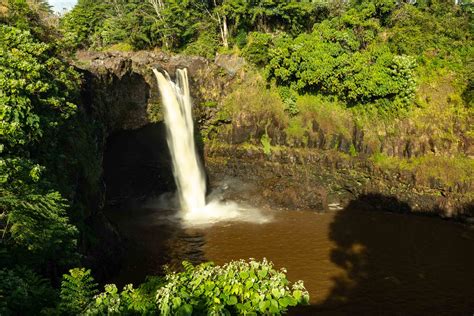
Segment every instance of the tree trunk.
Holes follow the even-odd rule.
[[[163,25],[166,25],[166,23],[163,17],[161,12],[164,8],[164,4],[163,0],[148,0],[148,1],[152,6],[156,14],[158,19],[162,21]],[[169,45],[167,37],[164,35],[162,35],[162,41],[164,46],[168,49],[169,49]]]
[[[222,43],[225,48],[228,48],[228,33],[227,20],[225,14],[221,19],[221,16],[217,10],[216,11],[217,5],[217,4],[216,0],[213,0],[215,13],[219,27],[220,34]],[[210,16],[214,19],[211,13],[209,11]]]
[[[223,44],[225,48],[228,48],[228,33],[227,20],[225,15],[224,15],[222,20],[223,22],[223,28],[222,26],[223,32]]]

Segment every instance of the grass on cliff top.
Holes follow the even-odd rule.
[[[390,157],[384,154],[379,153],[372,156],[371,159],[375,165],[383,169],[405,171],[413,172],[418,183],[427,185],[433,179],[451,187],[457,183],[474,183],[474,159],[463,156],[450,157],[429,155],[409,159],[394,157]]]
[[[363,133],[364,146],[371,152],[378,152],[381,148],[400,147],[400,141],[406,141],[426,147],[431,146],[436,153],[446,155],[456,155],[464,145],[474,141],[474,108],[469,107],[463,92],[466,88],[458,84],[455,75],[448,71],[420,82],[412,107],[395,115],[388,115],[371,106],[349,108],[341,101],[333,97],[316,94],[299,94],[293,91],[283,93],[279,87],[266,82],[260,73],[251,69],[232,85],[233,90],[224,100],[223,105],[219,105],[219,115],[226,119],[255,126],[260,132],[249,140],[259,145],[261,136],[268,128],[287,137],[281,137],[278,145],[294,147],[306,147],[311,140],[315,143],[322,133],[327,141],[339,138],[352,139],[355,126]]]

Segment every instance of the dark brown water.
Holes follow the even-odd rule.
[[[266,257],[278,267],[287,267],[289,280],[303,279],[311,296],[311,306],[290,312],[295,315],[331,314],[338,315],[474,315],[474,230],[463,225],[438,219],[398,214],[355,210],[345,210],[322,214],[306,211],[268,211],[274,219],[267,224],[253,224],[236,222],[219,224],[203,229],[181,227],[178,223],[167,220],[166,212],[149,208],[109,212],[109,215],[129,241],[129,252],[121,274],[114,281],[121,283],[142,281],[147,274],[161,273],[161,264],[169,264],[173,267],[179,267],[179,262],[185,259],[197,262],[210,260],[220,264],[236,259],[261,258]]]

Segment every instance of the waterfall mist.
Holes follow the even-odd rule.
[[[195,146],[192,112],[192,105],[189,88],[187,69],[176,69],[176,82],[173,82],[167,73],[162,73],[153,68],[157,80],[163,103],[164,118],[167,132],[167,143],[171,153],[173,173],[177,187],[177,195],[182,218],[187,224],[196,225],[208,224],[223,220],[240,220],[256,222],[266,221],[259,211],[242,207],[233,202],[221,202],[217,196],[206,203],[206,184],[204,168],[197,154]]]

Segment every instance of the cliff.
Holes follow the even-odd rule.
[[[289,115],[275,88],[267,84],[240,59],[232,56],[221,56],[214,62],[199,57],[183,56],[170,56],[161,52],[107,53],[79,52],[74,64],[83,71],[85,80],[83,102],[85,110],[104,127],[103,152],[109,135],[140,129],[147,125],[162,122],[159,91],[151,68],[166,70],[172,77],[176,68],[188,67],[198,133],[198,141],[203,153],[207,171],[212,183],[229,176],[254,185],[245,196],[258,203],[279,207],[325,211],[343,206],[356,197],[366,202],[364,206],[384,210],[435,214],[445,217],[464,219],[474,216],[474,166],[473,159],[472,117],[469,112],[459,114],[452,109],[455,105],[449,78],[442,80],[438,86],[420,88],[419,98],[424,98],[430,110],[416,110],[409,116],[377,122],[330,105],[305,111],[304,103],[318,102],[310,98],[298,100],[301,112],[296,116]],[[167,184],[160,187],[161,192],[173,185]]]

